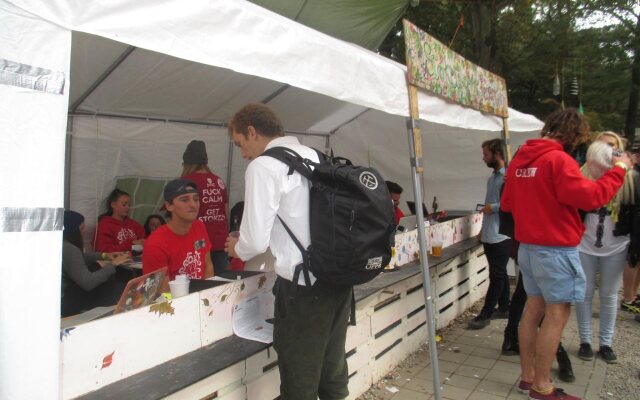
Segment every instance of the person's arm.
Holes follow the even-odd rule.
[[[624,181],[626,170],[619,166],[615,166],[605,173],[597,181],[592,181],[584,177],[580,171],[576,163],[571,161],[558,164],[558,173],[554,175],[556,192],[560,203],[575,207],[584,210],[592,210],[602,206],[610,201],[622,185]]]
[[[97,252],[114,252],[119,250],[116,243],[115,239],[115,235],[109,229],[106,223],[100,220],[97,227],[95,243],[94,247]]]
[[[109,263],[100,269],[94,272],[89,271],[82,252],[76,247],[68,243],[63,245],[63,251],[62,266],[65,274],[81,288],[86,291],[90,291],[106,281],[109,277],[115,273],[115,268],[113,264]]]
[[[271,232],[280,202],[280,184],[278,180],[269,170],[268,166],[262,164],[259,158],[249,164],[245,176],[245,202],[244,213],[240,229],[240,236],[234,244],[232,240],[227,241],[235,248],[228,253],[245,261],[265,252],[269,245]]]
[[[210,252],[207,252],[205,258],[205,264],[204,279],[207,279],[213,277],[215,272],[214,271],[214,266],[211,259],[211,255]]]

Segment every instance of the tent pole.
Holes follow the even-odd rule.
[[[510,132],[508,126],[508,117],[503,117],[503,127],[502,136],[504,148],[504,156],[505,166],[509,166],[508,165],[512,158],[511,153],[510,136],[511,138]]]
[[[78,108],[95,90],[99,86],[122,64],[137,47],[129,46],[96,80],[79,98],[74,101],[70,108],[70,113],[76,112]]]
[[[410,158],[414,196],[416,207],[417,229],[420,254],[420,260],[422,272],[423,288],[427,321],[428,337],[428,344],[430,352],[433,377],[434,400],[441,400],[440,376],[435,335],[435,318],[431,290],[431,286],[427,254],[423,210],[420,205],[423,204],[422,187],[423,182],[421,178],[423,170],[422,161],[422,151],[421,136],[419,126],[419,117],[417,91],[416,85],[408,84],[410,111],[410,118],[407,119],[407,126],[409,145]]]

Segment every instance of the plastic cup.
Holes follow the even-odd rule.
[[[137,252],[142,252],[143,250],[143,245],[139,244],[133,244],[131,248],[132,251]]]
[[[240,232],[238,231],[231,231],[233,232],[229,232],[229,236],[235,238],[239,238],[240,236]]]
[[[188,295],[189,293],[189,281],[183,282],[174,281],[170,281],[169,283],[171,294],[173,298],[176,298]]]
[[[189,279],[187,275],[185,274],[178,274],[180,275],[176,275],[175,280],[177,282],[183,283],[187,282],[188,284]]]
[[[442,246],[443,246],[442,242],[433,242],[432,245],[432,256],[437,257],[441,257],[442,255]]]

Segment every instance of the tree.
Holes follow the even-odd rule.
[[[611,18],[627,32],[627,38],[625,47],[633,56],[630,68],[630,81],[627,110],[626,114],[624,132],[630,143],[633,143],[637,124],[640,88],[640,4],[635,0],[583,0],[585,9],[590,12],[596,13],[595,18],[599,14],[603,16]]]

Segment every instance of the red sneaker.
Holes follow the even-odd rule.
[[[528,394],[532,386],[532,384],[531,382],[527,382],[523,380],[520,380],[519,385],[518,383],[517,389],[520,393],[524,394]]]
[[[558,388],[554,388],[550,394],[544,394],[537,392],[532,386],[529,391],[529,399],[532,400],[582,400],[578,397],[574,396],[565,393],[563,389]]]

